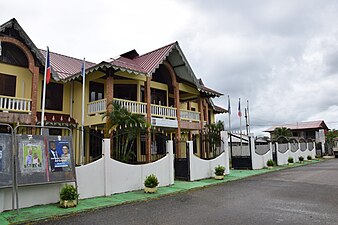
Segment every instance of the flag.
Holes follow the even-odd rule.
[[[239,98],[238,111],[238,116],[241,117],[242,116],[240,104],[240,98]]]
[[[229,116],[231,113],[231,109],[230,98],[228,95],[228,110]]]
[[[46,62],[46,71],[45,69],[46,77],[45,75],[46,80],[46,84],[48,84],[50,80],[51,71],[50,60],[49,48],[47,47]]]

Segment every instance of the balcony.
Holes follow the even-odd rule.
[[[0,110],[3,112],[11,112],[22,113],[26,113],[30,114],[31,112],[31,99],[20,98],[14,97],[4,96],[0,95]]]
[[[139,102],[133,101],[114,98],[113,102],[117,103],[128,110],[129,112],[134,113],[145,115],[147,114],[147,104],[143,102]],[[151,104],[151,116],[153,117],[169,119],[177,119],[176,108],[157,105]],[[106,112],[106,98],[101,100],[95,101],[88,103],[88,115],[92,116],[95,115],[102,114]],[[181,116],[181,120],[199,122],[200,120],[200,113],[198,112],[186,110],[180,110]]]

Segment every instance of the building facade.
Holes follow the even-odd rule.
[[[44,123],[48,126],[68,127],[72,130],[73,144],[77,163],[82,163],[82,156],[87,162],[101,156],[101,144],[100,140],[105,134],[106,115],[108,105],[113,102],[122,106],[132,113],[143,115],[152,130],[158,130],[155,135],[150,133],[150,128],[136,137],[134,154],[136,162],[149,162],[156,159],[156,155],[165,154],[164,146],[161,140],[171,139],[176,141],[185,140],[194,140],[197,147],[196,154],[203,155],[208,154],[207,149],[203,148],[201,135],[204,131],[205,126],[215,122],[215,114],[227,111],[213,104],[212,98],[223,95],[205,86],[201,80],[197,79],[178,43],[175,42],[145,54],[139,55],[135,49],[123,54],[118,58],[99,63],[85,62],[85,95],[82,97],[83,79],[81,72],[82,60],[52,52],[50,54],[52,73],[51,82],[47,85],[45,103],[45,114]],[[12,19],[0,26],[0,123],[9,124],[14,127],[19,124],[36,125],[41,125],[43,78],[45,63],[46,51],[38,49],[16,20]],[[49,129],[50,135],[65,135],[64,131],[57,129]],[[85,126],[84,151],[82,151],[81,126]],[[84,123],[82,125],[82,100],[84,96]],[[6,127],[1,125],[1,132],[7,132]],[[177,143],[177,154],[180,147]]]

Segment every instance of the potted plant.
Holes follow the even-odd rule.
[[[293,157],[289,157],[288,159],[288,163],[289,165],[293,165],[294,160]]]
[[[144,187],[145,185],[144,192],[147,193],[156,193],[157,191],[157,187],[159,183],[157,178],[154,174],[150,174],[152,175],[147,176],[144,182]]]
[[[72,185],[65,184],[67,185],[63,186],[60,192],[60,207],[67,208],[71,207],[75,207],[77,204],[77,202],[79,194],[77,193],[77,189]]]
[[[270,158],[267,162],[267,165],[269,169],[273,168],[274,164],[274,161],[271,159]]]
[[[307,160],[312,160],[312,156],[310,155],[308,155],[307,158]]]
[[[303,163],[304,159],[304,157],[303,156],[299,156],[298,158],[300,163]]]
[[[220,165],[219,165],[215,167],[215,172],[214,170],[215,175],[215,179],[217,180],[221,180],[224,179],[224,175],[225,167]]]

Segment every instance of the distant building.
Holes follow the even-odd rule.
[[[328,131],[329,129],[328,127],[323,120],[319,120],[321,121],[316,121],[300,122],[293,124],[288,124],[275,126],[271,127],[264,132],[266,132],[270,133],[270,137],[273,137],[273,134],[276,128],[279,128],[284,127],[290,129],[292,133],[292,137],[298,140],[302,138],[306,139],[304,140],[313,139],[317,142],[315,143],[324,143],[325,141],[325,135]]]

